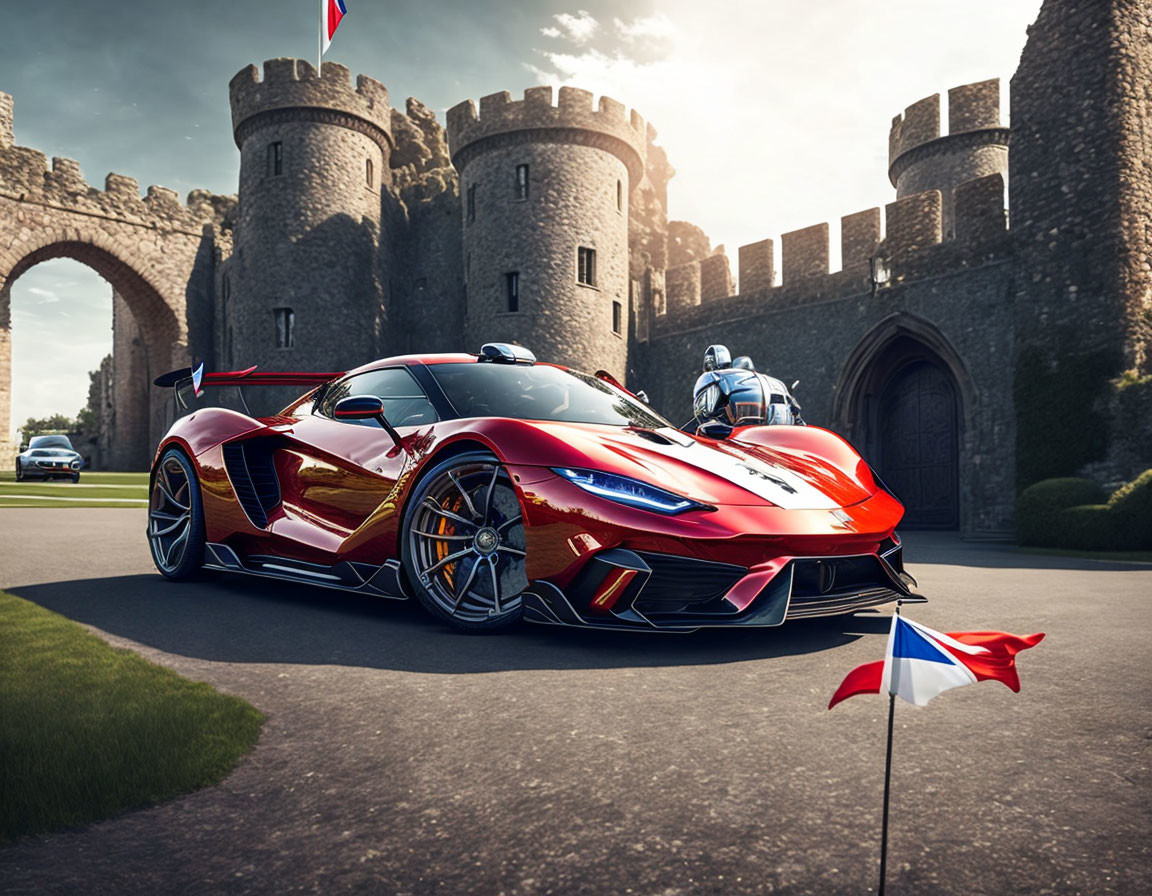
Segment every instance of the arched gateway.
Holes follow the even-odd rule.
[[[112,465],[139,468],[148,464],[147,449],[157,441],[167,421],[166,395],[148,393],[140,379],[188,363],[188,344],[212,346],[213,257],[234,200],[195,190],[183,206],[173,191],[151,186],[142,200],[135,179],[109,173],[103,191],[88,186],[73,160],[54,158],[50,168],[44,153],[13,144],[12,97],[0,92],[0,465],[9,466],[15,447],[9,440],[11,421],[11,287],[18,277],[34,265],[53,258],[69,258],[88,265],[108,281],[131,320],[115,314],[114,327],[135,326],[144,358],[116,357],[113,362],[113,402],[137,437],[112,441]],[[139,435],[146,425],[150,441],[142,445]]]
[[[856,445],[906,507],[905,528],[958,529],[962,521],[961,488],[965,409],[973,406],[972,382],[958,354],[935,326],[920,318],[903,313],[892,315],[874,328],[855,348],[843,370],[834,400],[834,413],[838,428]]]

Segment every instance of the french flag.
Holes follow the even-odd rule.
[[[333,36],[342,19],[346,15],[347,11],[344,0],[321,0],[322,28],[322,48],[321,55],[327,51],[332,41]]]
[[[858,666],[848,674],[831,699],[829,709],[841,701],[857,694],[887,692],[918,706],[924,706],[935,696],[952,688],[985,680],[1001,681],[1016,693],[1021,689],[1015,665],[1016,654],[1037,644],[1045,637],[1043,633],[1021,636],[1000,632],[956,632],[944,634],[897,615],[893,619],[884,660]]]

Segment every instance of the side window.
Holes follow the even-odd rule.
[[[343,379],[329,387],[315,408],[315,413],[333,418],[335,405],[343,398],[356,395],[375,395],[383,400],[385,418],[394,426],[416,426],[434,422],[439,418],[424,392],[407,368],[401,367],[369,371]],[[340,421],[369,426],[379,426],[374,420],[359,421]]]
[[[282,142],[277,141],[267,145],[266,175],[270,177],[280,176],[283,172],[283,153]]]

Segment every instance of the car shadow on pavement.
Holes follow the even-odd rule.
[[[428,616],[415,601],[387,600],[319,588],[225,574],[208,574],[201,582],[171,583],[156,575],[137,575],[33,585],[10,589],[12,593],[76,621],[168,653],[220,662],[359,666],[426,673],[457,673],[539,669],[590,669],[717,664],[817,652],[847,644],[867,634],[883,634],[889,627],[888,614],[871,613],[794,622],[778,628],[705,630],[687,634],[604,631],[523,624],[503,634],[481,636],[458,633]]]
[[[1010,543],[996,542],[965,541],[955,532],[910,531],[901,533],[904,546],[904,560],[914,574],[916,566],[931,565],[946,565],[1001,569],[1065,570],[1147,572],[1152,569],[1152,563],[1145,562],[1082,558],[1070,556],[1031,553]]]

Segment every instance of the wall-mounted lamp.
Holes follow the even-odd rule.
[[[878,253],[869,258],[871,286],[871,296],[874,298],[879,287],[888,284],[891,278],[891,272],[888,265],[887,259],[882,255]]]

